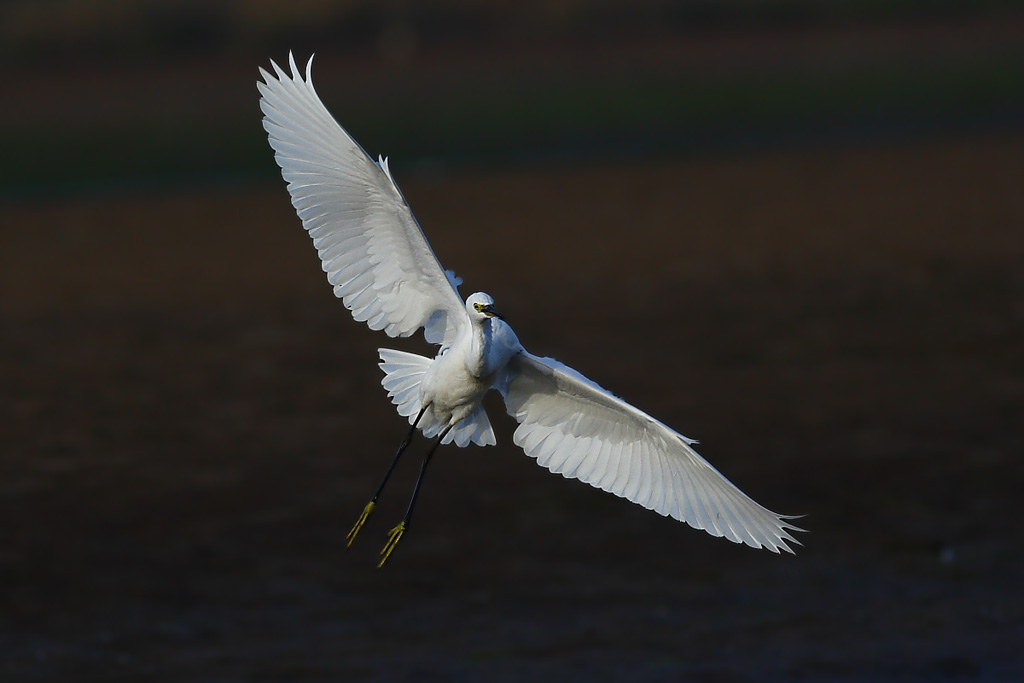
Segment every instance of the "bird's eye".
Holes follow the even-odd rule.
[[[476,309],[479,313],[482,309],[482,305],[478,303],[475,303],[474,305],[475,311]]]

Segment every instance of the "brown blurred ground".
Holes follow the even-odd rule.
[[[280,183],[227,190],[7,207],[0,216],[9,238],[1,255],[0,475],[0,679],[14,681],[675,680],[1013,680],[1024,672],[1021,416],[1024,408],[1024,137],[1007,136],[867,149],[669,163],[432,177],[398,177],[442,261],[465,278],[464,294],[483,288],[493,294],[529,349],[560,358],[702,443],[701,452],[757,500],[781,512],[806,514],[805,548],[786,558],[731,545],[539,468],[510,444],[510,421],[493,405],[499,448],[443,451],[430,474],[414,526],[384,571],[373,568],[386,531],[403,512],[416,466],[409,457],[352,552],[343,552],[345,533],[376,484],[404,428],[379,386],[374,349],[388,341],[353,323],[327,286]],[[425,352],[417,340],[393,344]]]

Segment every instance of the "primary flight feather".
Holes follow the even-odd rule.
[[[412,426],[391,464],[392,469],[417,429],[436,440],[426,456],[404,521],[392,530],[381,561],[382,566],[407,528],[426,466],[438,443],[492,445],[496,439],[480,400],[491,388],[501,392],[509,413],[519,422],[513,441],[548,470],[585,482],[717,536],[757,548],[793,552],[787,543],[798,543],[789,532],[802,530],[752,500],[695,452],[693,442],[559,362],[527,353],[488,295],[476,292],[464,302],[457,289],[460,280],[441,266],[382,157],[376,163],[333,118],[313,88],[310,59],[303,74],[289,54],[290,74],[271,61],[274,74],[260,68],[263,82],[258,82],[264,126],[296,211],[314,243],[334,292],[358,320],[393,337],[409,336],[422,328],[427,341],[442,346],[434,359],[394,350],[380,349],[384,389]],[[350,543],[370,514],[391,472],[391,468],[348,537]]]

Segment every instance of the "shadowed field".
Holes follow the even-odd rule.
[[[373,568],[386,531],[402,514],[417,466],[411,454],[351,552],[344,552],[344,535],[374,488],[405,428],[379,385],[375,348],[389,341],[358,326],[332,296],[280,183],[184,193],[7,206],[0,213],[7,241],[0,257],[0,583],[0,678],[13,681],[460,680],[1011,680],[1022,673],[1024,533],[1022,409],[1024,402],[1024,137],[1006,136],[894,147],[651,164],[408,177],[397,162],[392,167],[443,263],[465,278],[464,292],[489,290],[530,351],[557,357],[700,442],[700,452],[754,498],[779,512],[805,514],[805,548],[783,558],[716,539],[539,468],[510,443],[511,423],[497,401],[490,407],[501,445],[488,449],[445,449],[432,467],[413,527],[384,571]],[[421,339],[391,344],[425,352]]]

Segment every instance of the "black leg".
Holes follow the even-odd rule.
[[[347,547],[351,546],[356,536],[373,512],[377,501],[403,453],[412,440],[419,422],[425,412],[427,405],[420,410],[409,431],[399,447],[390,465],[371,500],[365,507],[357,521],[347,536]]]
[[[422,461],[421,468],[403,521],[389,532],[389,540],[381,552],[382,558],[377,568],[383,566],[397,545],[400,539],[408,527],[427,467],[435,451],[451,428],[450,425],[440,433]]]
[[[400,445],[374,496],[371,501],[376,502],[379,497],[405,449],[410,445],[415,433],[419,421],[427,408],[423,408],[418,414],[409,431]]]
[[[413,510],[428,465],[434,453],[446,434],[450,429],[450,427],[440,434],[425,456],[422,462],[420,472],[415,485],[404,520],[407,527],[410,523]]]

